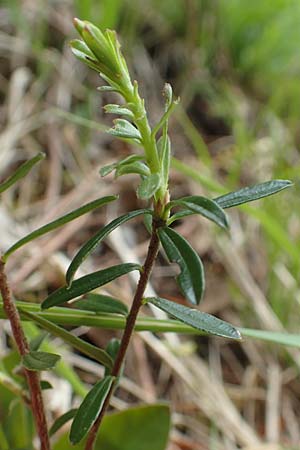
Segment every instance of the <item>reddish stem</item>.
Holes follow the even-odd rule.
[[[157,228],[162,225],[160,220],[157,221],[153,220],[153,224],[152,233],[145,262],[141,272],[139,280],[128,317],[127,318],[126,324],[120,345],[120,348],[112,370],[111,375],[118,377],[125,358],[128,347],[135,325],[138,314],[141,307],[144,294],[159,248],[159,239],[157,233]],[[111,388],[109,393],[105,400],[103,407],[97,419],[93,425],[89,433],[85,448],[85,450],[93,450],[98,430],[101,424],[102,420],[109,405],[114,389],[114,384]]]
[[[21,357],[25,355],[29,352],[29,348],[21,323],[20,316],[13,300],[5,272],[5,264],[0,257],[0,290],[3,301],[4,310],[10,322],[12,331],[19,353]],[[39,374],[34,371],[30,371],[24,368],[24,372],[26,377],[30,393],[30,404],[35,421],[37,430],[40,440],[40,450],[50,450],[50,444],[48,435],[47,426],[40,383]]]

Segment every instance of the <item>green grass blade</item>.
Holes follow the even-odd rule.
[[[24,163],[6,180],[0,184],[0,194],[9,188],[18,181],[27,175],[33,167],[36,164],[45,158],[45,154],[41,152],[34,157]]]
[[[38,324],[43,328],[54,335],[62,339],[66,343],[80,351],[84,354],[94,359],[111,370],[113,362],[110,356],[103,350],[89,343],[82,340],[76,336],[60,327],[56,325],[50,321],[42,317],[38,314],[33,314],[21,308],[20,311],[23,316],[27,317],[34,322]]]
[[[12,246],[5,252],[3,256],[3,260],[6,261],[9,256],[18,249],[33,240],[64,225],[77,218],[95,209],[103,206],[117,199],[117,196],[107,196],[90,202],[75,210],[39,228],[26,236],[20,240]]]
[[[84,244],[75,256],[72,261],[67,271],[66,276],[66,281],[69,287],[70,286],[77,270],[84,261],[95,249],[110,233],[122,224],[133,218],[146,213],[150,210],[141,209],[126,214],[115,219],[104,227]]]
[[[241,331],[242,336],[248,337],[254,339],[261,340],[288,346],[296,347],[300,348],[300,334],[293,334],[285,332],[268,331],[264,330],[244,328],[239,327],[240,333]]]
[[[48,311],[40,311],[39,304],[17,301],[16,304],[22,315],[22,320],[30,320],[22,314],[24,311],[28,311],[56,324],[71,326],[92,326],[100,329],[123,330],[126,323],[125,317],[110,314],[100,315],[87,311],[75,310],[63,307],[55,307]],[[207,333],[196,329],[184,323],[171,319],[167,320],[155,319],[151,317],[139,316],[136,323],[135,331],[168,332],[173,332],[187,334],[207,335]],[[300,334],[293,334],[286,332],[267,331],[263,330],[238,327],[242,335],[253,339],[257,339],[289,346],[300,348]],[[6,318],[3,307],[3,303],[0,299],[0,319]]]
[[[132,263],[126,263],[107,268],[82,277],[74,281],[70,287],[66,286],[58,289],[47,297],[42,304],[42,309],[46,309],[66,302],[89,292],[112,281],[113,280],[134,270],[140,270],[142,266]]]

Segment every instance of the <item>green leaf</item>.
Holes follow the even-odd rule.
[[[39,324],[43,328],[54,335],[61,338],[63,341],[72,346],[86,355],[94,359],[111,370],[113,362],[109,355],[104,350],[97,347],[89,343],[84,341],[66,330],[58,326],[46,319],[42,317],[38,314],[33,314],[21,308],[20,307],[20,311],[22,315]]]
[[[198,304],[202,298],[205,286],[204,271],[201,259],[187,241],[180,235],[172,229],[165,227],[158,230],[159,238],[170,262],[174,262],[179,265],[181,272],[176,279],[181,289],[184,296],[186,297],[188,301],[194,304]]]
[[[169,175],[170,166],[171,154],[171,145],[170,140],[168,135],[165,135],[161,136],[157,143],[158,151],[159,156],[161,165],[161,185],[163,190],[166,191],[168,187]]]
[[[284,189],[291,187],[294,184],[288,180],[272,180],[263,183],[257,184],[253,186],[244,188],[237,191],[226,194],[216,198],[213,200],[222,208],[227,208],[235,206],[252,201],[274,194]]]
[[[90,50],[88,46],[82,41],[78,39],[74,39],[69,43],[72,52],[77,59],[86,64],[91,68],[99,72],[103,69],[103,65],[98,62],[94,55]]]
[[[115,279],[134,270],[141,270],[141,266],[133,263],[126,263],[107,268],[82,277],[74,281],[70,287],[66,286],[60,288],[48,296],[41,305],[42,309],[46,309],[58,305],[87,293],[110,282]]]
[[[111,86],[104,85],[104,86],[97,87],[97,90],[101,92],[118,92],[120,91],[116,88]]]
[[[113,338],[109,341],[109,342],[106,348],[107,353],[111,356],[114,361],[115,361],[116,358],[119,351],[121,342],[119,339]]]
[[[96,57],[98,63],[104,66],[102,70],[105,75],[112,79],[116,78],[120,75],[119,72],[119,66],[118,62],[115,57],[114,52],[112,52],[109,43],[106,38],[104,34],[94,25],[88,21],[84,21],[84,27],[81,31],[81,35],[86,44]]]
[[[56,419],[49,430],[49,434],[50,438],[52,436],[63,426],[70,420],[74,417],[78,410],[79,409],[75,408],[68,411]]]
[[[174,222],[174,221],[179,220],[180,220],[186,217],[194,214],[195,213],[190,210],[184,210],[177,212],[170,216],[171,217],[167,220],[167,224],[168,226]]]
[[[152,232],[152,224],[153,218],[152,214],[149,213],[148,215],[147,212],[144,216],[144,224],[146,228],[146,229],[150,235]]]
[[[15,401],[11,402],[8,413],[6,417],[4,415],[5,423],[5,433],[8,441],[10,445],[8,450],[33,450],[33,444],[35,433],[33,419],[32,414],[29,408],[22,399],[15,399]],[[3,419],[1,416],[1,423],[3,423]],[[2,402],[2,396],[1,398],[1,404]]]
[[[101,431],[96,441],[95,450],[166,450],[167,447],[171,420],[169,407],[165,404],[154,404],[152,405],[144,405],[127,409],[123,411],[107,415],[104,418],[101,427]],[[53,450],[69,450],[69,444],[67,440],[67,435],[65,434],[58,439],[53,446]],[[77,450],[84,450],[84,441],[73,448]]]
[[[113,338],[109,341],[109,342],[105,349],[110,356],[115,361],[119,351],[121,342],[119,339]],[[124,362],[123,362],[118,376],[115,383],[114,388],[115,389],[116,389],[119,383],[119,379],[123,376]],[[111,370],[107,368],[106,367],[104,376],[110,375],[111,371]]]
[[[113,414],[104,418],[96,445],[97,450],[166,450],[170,428],[170,411],[168,406],[163,404],[158,405],[145,405],[128,409],[124,411]]]
[[[138,129],[128,121],[124,119],[118,119],[114,120],[114,125],[115,126],[107,131],[110,135],[122,138],[126,138],[133,139],[140,141],[141,141],[142,138],[140,133]]]
[[[153,196],[160,186],[160,178],[159,174],[155,173],[152,174],[144,178],[139,186],[138,185],[137,191],[137,195],[140,199],[144,199],[145,200],[150,198]]]
[[[217,202],[201,196],[189,196],[176,200],[172,201],[168,204],[171,206],[181,206],[191,211],[191,212],[199,214],[212,221],[218,225],[223,228],[228,228],[228,222],[227,217],[223,209],[219,206]]]
[[[35,351],[31,351],[22,357],[22,362],[25,368],[32,371],[40,371],[52,369],[60,358],[59,355],[46,352]]]
[[[138,174],[142,176],[147,177],[150,175],[150,171],[148,166],[144,163],[140,161],[137,161],[130,164],[122,165],[116,168],[116,172],[115,174],[116,178],[123,175],[128,174]]]
[[[123,107],[117,104],[108,104],[104,106],[104,108],[105,112],[122,116],[126,116],[130,118],[130,119],[134,119],[134,115],[131,110],[125,107]]]
[[[36,156],[22,164],[9,178],[0,184],[0,194],[9,188],[18,181],[24,177],[29,173],[33,166],[45,158],[45,154],[44,153],[40,153],[36,155]]]
[[[5,252],[3,256],[3,260],[6,261],[9,256],[18,249],[33,240],[64,225],[77,218],[95,209],[103,206],[117,199],[117,196],[107,196],[90,202],[75,210],[39,228],[26,236],[20,240],[12,246]]]
[[[115,169],[124,165],[133,163],[137,161],[140,161],[144,159],[142,156],[136,155],[130,155],[125,158],[121,160],[116,162],[117,163],[110,164],[101,168],[99,171],[100,175],[103,177],[107,175],[113,171]]]
[[[33,339],[31,340],[29,345],[30,351],[37,351],[44,340],[48,334],[47,332],[41,332],[40,334]]]
[[[98,313],[104,313],[119,314],[127,316],[128,312],[128,308],[124,303],[119,300],[109,296],[97,294],[88,294],[86,298],[74,302],[73,306],[78,309],[92,311]]]
[[[240,332],[230,324],[215,317],[209,314],[201,312],[195,309],[193,309],[159,297],[151,297],[144,300],[153,304],[182,322],[189,325],[194,328],[205,332],[209,334],[228,338],[237,340],[241,340]]]
[[[169,84],[165,84],[163,92],[163,94],[166,100],[165,105],[165,111],[158,123],[154,126],[152,132],[152,136],[156,136],[157,132],[162,128],[164,128],[164,133],[167,133],[168,125],[168,120],[174,109],[178,104],[180,99],[179,98],[175,99],[174,99],[171,85]]]
[[[0,446],[1,450],[10,450],[10,446],[7,440],[7,438],[4,432],[4,430],[2,425],[0,422]]]
[[[70,286],[73,280],[74,276],[76,272],[79,267],[85,260],[96,248],[111,232],[124,223],[131,219],[140,215],[144,214],[150,210],[144,209],[133,211],[128,213],[115,219],[104,227],[85,243],[78,252],[73,259],[67,271],[66,276],[66,283]]]
[[[108,376],[102,380],[95,384],[93,388],[89,392],[81,404],[73,420],[70,432],[70,441],[72,444],[76,444],[82,440],[86,435],[90,429],[100,413],[107,395],[108,395],[114,381],[114,377]]]

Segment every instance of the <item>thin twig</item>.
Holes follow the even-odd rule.
[[[5,264],[0,257],[0,291],[2,296],[4,309],[11,325],[12,331],[19,353],[21,357],[25,355],[29,352],[29,347],[25,335],[23,331],[19,314],[12,297],[5,272]],[[40,446],[41,450],[50,450],[50,446],[48,434],[45,414],[39,376],[37,372],[28,370],[24,368],[24,372],[26,377],[30,393],[31,405],[32,412],[35,419],[37,431],[40,441]]]
[[[153,225],[151,238],[148,249],[147,255],[145,261],[139,280],[129,314],[127,318],[126,324],[122,338],[119,351],[112,370],[111,375],[117,378],[121,370],[132,334],[133,333],[137,317],[142,304],[143,296],[159,249],[159,239],[157,233],[157,228],[162,225],[161,221],[157,221],[153,220]],[[93,450],[97,433],[103,418],[108,407],[114,390],[114,384],[105,400],[103,407],[97,419],[91,429],[89,433],[85,448],[85,450]]]

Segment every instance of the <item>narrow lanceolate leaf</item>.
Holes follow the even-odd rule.
[[[41,305],[42,309],[46,309],[66,302],[89,292],[112,281],[113,280],[134,270],[141,270],[141,266],[133,263],[125,263],[95,272],[75,280],[70,287],[66,286],[60,288],[48,296]]]
[[[116,119],[114,122],[115,126],[107,131],[110,134],[117,137],[124,138],[134,139],[139,141],[141,140],[141,136],[139,131],[136,127],[126,120],[124,119]]]
[[[34,165],[41,161],[41,160],[45,158],[45,154],[43,153],[39,153],[39,154],[22,164],[10,177],[0,184],[0,194],[9,188],[18,181],[27,175]]]
[[[111,164],[107,165],[103,167],[99,170],[100,175],[103,177],[107,175],[117,168],[121,167],[121,166],[134,163],[137,161],[142,161],[144,158],[142,156],[136,155],[129,155],[129,156],[123,159]]]
[[[186,217],[194,214],[195,213],[190,210],[181,210],[183,211],[179,211],[171,215],[167,221],[167,225],[169,225],[175,221],[178,220],[180,220]]]
[[[137,196],[141,199],[145,199],[143,200],[149,199],[153,196],[160,186],[160,178],[159,174],[155,173],[152,174],[144,178],[139,186],[138,185],[137,192]]]
[[[168,313],[180,321],[198,330],[205,332],[209,334],[237,340],[241,339],[240,332],[230,324],[215,317],[209,314],[201,312],[195,309],[189,308],[162,298],[156,297],[152,297],[144,300],[153,304],[164,311]]]
[[[97,361],[101,364],[110,369],[112,368],[113,361],[107,352],[89,343],[82,340],[76,336],[64,329],[56,325],[50,321],[42,317],[38,314],[33,314],[21,308],[19,310],[23,316],[28,318],[32,321],[37,323],[43,328],[52,334],[60,338],[65,342],[91,358],[95,359]]]
[[[71,50],[75,57],[81,61],[82,62],[86,64],[91,68],[98,71],[98,72],[102,70],[104,66],[100,64],[95,57],[95,56],[90,50],[86,44],[82,41],[77,39],[73,39],[75,40],[70,41],[70,44]]]
[[[122,165],[116,168],[115,176],[118,177],[127,174],[138,174],[142,176],[146,177],[150,175],[150,170],[146,164],[140,161],[136,161],[136,162],[130,164]]]
[[[77,308],[83,310],[92,311],[96,313],[119,314],[127,316],[128,312],[127,306],[119,300],[109,296],[97,294],[88,294],[86,298],[77,301],[72,305]]]
[[[60,358],[60,355],[45,352],[35,351],[31,351],[22,357],[22,362],[25,368],[32,371],[39,371],[48,370],[53,368]]]
[[[105,85],[103,86],[97,87],[97,90],[101,92],[119,92],[117,88],[110,86]]]
[[[205,197],[199,196],[188,196],[177,200],[171,201],[169,205],[172,206],[180,206],[191,211],[191,212],[202,215],[204,217],[214,222],[218,225],[223,228],[228,228],[228,222],[226,214],[216,201],[211,200]]]
[[[66,281],[69,287],[73,280],[75,274],[77,270],[82,263],[110,233],[122,224],[135,217],[146,213],[149,210],[143,209],[139,210],[133,211],[117,218],[104,227],[84,244],[75,256],[72,261],[67,271],[66,276]]]
[[[125,107],[115,104],[106,104],[108,105],[104,106],[104,109],[106,113],[114,114],[122,116],[126,116],[131,119],[134,119],[134,115],[131,110]]]
[[[75,210],[39,228],[26,236],[20,240],[11,247],[4,253],[3,258],[5,262],[9,256],[18,249],[33,240],[64,225],[77,218],[95,209],[103,206],[117,199],[117,196],[107,196],[90,202]]]
[[[120,347],[121,342],[119,339],[113,338],[112,338],[109,342],[106,348],[106,350],[113,359],[114,360],[115,360],[118,354]]]
[[[247,187],[234,192],[229,193],[216,198],[213,200],[222,208],[227,208],[235,206],[252,201],[274,194],[293,185],[292,181],[286,180],[273,180],[266,182],[257,184],[253,186]]]
[[[54,435],[58,430],[70,420],[74,417],[78,410],[78,409],[75,409],[75,408],[68,411],[56,419],[49,431],[49,435],[50,437]]]
[[[144,217],[144,224],[146,228],[146,229],[150,235],[152,232],[152,226],[153,218],[152,214],[148,213],[150,214],[145,214]]]
[[[157,146],[162,169],[161,172],[162,176],[161,185],[163,190],[166,190],[168,188],[169,174],[170,167],[171,153],[171,145],[170,140],[168,135],[162,135],[158,141]]]
[[[111,357],[112,357],[113,361],[115,361],[117,356],[119,352],[121,342],[119,339],[113,338],[112,338],[109,342],[107,346],[106,345],[106,350]],[[118,384],[119,378],[123,376],[124,362],[119,373],[118,379],[116,380],[114,388],[116,388]],[[106,376],[111,374],[111,370],[110,370],[106,368],[105,370],[105,374],[104,375]]]
[[[174,262],[178,264],[181,271],[176,279],[180,287],[183,294],[190,303],[194,304],[199,304],[204,292],[205,284],[203,264],[200,258],[187,241],[180,235],[172,229],[165,227],[158,230],[159,238],[170,262]]]
[[[70,432],[70,442],[74,445],[80,442],[86,435],[90,429],[100,413],[103,406],[105,400],[109,392],[114,381],[114,377],[110,376],[106,376],[104,379],[95,384],[93,388],[89,392],[81,404],[73,420]]]

